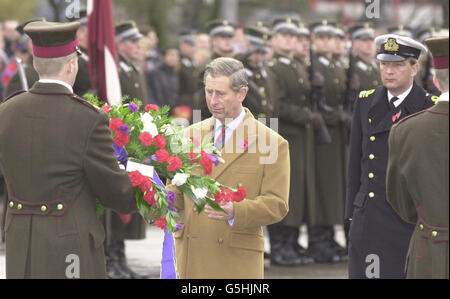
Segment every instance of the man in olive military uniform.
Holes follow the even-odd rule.
[[[438,96],[442,93],[439,90],[435,85],[433,81],[435,71],[433,67],[431,52],[427,54],[429,55],[425,55],[419,59],[420,67],[418,74],[416,76],[415,81],[429,93]],[[426,39],[433,37],[438,37],[439,33],[437,29],[433,27],[431,28],[427,28],[418,32],[416,36],[416,40],[423,44]]]
[[[358,98],[359,92],[363,90],[370,90],[375,88],[380,85],[381,81],[379,69],[375,59],[376,50],[374,42],[375,32],[369,23],[363,23],[351,27],[349,31],[351,42],[350,64],[347,74],[347,94],[348,108],[352,109],[354,101]]]
[[[108,210],[105,219],[105,226],[107,233],[107,237],[105,251],[106,258],[107,274],[109,278],[144,278],[128,267],[125,254],[125,245],[124,240],[128,239],[133,240],[145,239],[146,233],[146,223],[138,213],[131,214],[118,214]],[[139,40],[142,36],[139,31],[134,22],[126,22],[116,26],[116,40],[119,57],[119,77],[123,96],[128,96],[128,101],[136,98],[145,104],[147,103],[146,92],[146,85],[142,83],[142,76],[138,69],[134,66],[133,62],[138,58],[139,52]]]
[[[33,41],[34,64],[40,78],[28,92],[20,91],[0,105],[0,164],[7,182],[8,198],[6,222],[6,278],[106,278],[103,243],[105,236],[102,224],[96,213],[96,198],[105,206],[122,213],[129,213],[136,210],[133,188],[126,172],[120,169],[111,146],[112,141],[107,114],[88,103],[73,93],[72,89],[78,68],[76,31],[80,23],[58,23],[37,21],[26,25],[24,30]]]
[[[241,60],[243,64],[248,77],[249,89],[244,104],[252,113],[257,118],[261,119],[265,124],[269,124],[270,119],[273,115],[273,111],[274,107],[272,102],[268,96],[267,73],[263,65],[265,56],[268,51],[268,41],[270,33],[268,28],[264,27],[262,23],[257,23],[259,24],[244,27],[244,32],[248,41],[248,48],[246,52],[236,55],[235,58]]]
[[[310,26],[314,53],[312,59],[317,71],[325,78],[324,93],[324,102],[319,107],[331,138],[331,143],[315,143],[316,196],[314,216],[315,224],[308,228],[309,245],[308,250],[317,262],[337,262],[346,259],[346,251],[334,240],[334,225],[343,223],[345,196],[345,176],[346,140],[345,136],[346,128],[346,115],[343,108],[345,100],[346,73],[344,68],[339,66],[333,58],[333,53],[335,29],[335,24],[323,20]]]
[[[180,33],[179,42],[179,46],[181,58],[180,60],[179,81],[179,105],[184,105],[194,109],[195,103],[195,94],[198,90],[198,84],[199,84],[197,71],[196,66],[193,60],[196,48],[195,33],[191,30],[186,29]]]
[[[21,66],[18,66],[18,71],[14,74],[6,87],[5,98],[17,91],[22,90],[26,90],[39,80],[39,77],[33,66],[33,56],[31,55],[32,49],[32,44],[27,34],[25,34],[23,30],[26,25],[32,22],[39,21],[45,21],[45,18],[34,18],[23,22],[16,27],[16,31],[20,33],[23,39],[26,40],[27,48],[30,53],[30,55],[27,61],[22,61]],[[22,68],[23,72],[23,75],[21,75],[21,71],[19,68]]]
[[[349,235],[349,278],[405,278],[404,268],[409,242],[415,225],[404,222],[395,212],[386,200],[386,171],[388,159],[388,138],[391,127],[401,119],[433,105],[430,95],[414,82],[414,77],[417,73],[419,66],[417,60],[427,52],[424,46],[410,38],[390,34],[378,36],[375,40],[378,51],[377,59],[380,63],[380,69],[383,85],[368,91],[362,91],[355,103],[352,125],[350,144],[350,155],[345,217],[351,220]]]
[[[139,31],[134,21],[128,21],[120,24],[115,27],[117,48],[119,56],[119,76],[121,87],[122,95],[128,97],[127,102],[136,99],[140,100],[144,105],[149,103],[144,77],[139,69],[134,63],[140,59],[140,48],[139,41],[143,36]]]
[[[233,57],[233,52],[232,41],[235,34],[235,25],[227,20],[213,20],[207,24],[206,29],[209,33],[212,50],[211,61],[217,58],[222,57]],[[201,112],[201,119],[203,120],[209,118],[211,115],[206,104],[204,86],[203,78],[204,76],[204,69],[199,74],[199,90],[197,94],[196,101],[196,109],[199,109]]]
[[[79,68],[75,83],[73,87],[75,93],[82,96],[90,91],[91,87],[90,83],[89,64],[89,58],[87,54],[88,40],[88,18],[86,9],[81,9],[78,14],[71,18],[67,18],[69,22],[74,22],[76,21],[80,23],[80,26],[77,32],[77,37],[80,43],[79,47],[82,54],[81,55],[79,61]]]
[[[279,223],[268,226],[271,249],[271,264],[283,266],[294,266],[309,263],[313,260],[305,254],[298,243],[299,227],[307,221],[307,217],[311,215],[312,208],[311,204],[314,200],[314,177],[310,175],[314,170],[313,160],[309,159],[311,142],[313,135],[311,124],[313,117],[311,110],[309,81],[307,75],[299,73],[300,63],[293,60],[293,54],[296,43],[297,36],[299,32],[298,21],[289,18],[274,20],[272,43],[274,47],[274,58],[267,63],[268,85],[269,96],[275,108],[275,115],[279,120],[279,134],[288,140],[291,154],[291,179],[289,199],[289,214]]]
[[[433,107],[410,116],[392,127],[389,137],[389,158],[387,170],[387,200],[402,219],[415,225],[406,260],[406,268],[407,278],[429,278],[449,279],[449,251],[448,247],[449,219],[449,190],[448,186],[449,162],[449,55],[449,41],[448,37],[426,39],[425,43],[432,54],[436,71],[437,86],[441,89],[442,93],[437,104]]]

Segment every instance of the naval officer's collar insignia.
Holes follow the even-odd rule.
[[[399,49],[399,45],[397,43],[395,38],[389,38],[387,42],[385,43],[384,47],[385,51],[393,52],[397,52]]]

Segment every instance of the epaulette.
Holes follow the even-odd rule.
[[[99,113],[100,112],[100,108],[90,103],[81,97],[75,94],[73,94],[72,93],[71,98],[77,100],[79,102],[80,102],[86,106]]]
[[[426,96],[427,97],[433,102],[434,102],[434,106],[435,105],[439,102],[439,97],[435,96],[431,94],[427,93]]]
[[[25,90],[19,90],[17,91],[16,91],[11,94],[6,98],[3,101],[3,103],[7,101],[15,96],[23,93],[27,91]]]
[[[359,95],[359,97],[360,99],[365,98],[367,98],[377,90],[373,89],[371,90],[361,91]]]
[[[268,67],[273,67],[275,65],[276,59],[273,59],[271,60],[267,63]]]

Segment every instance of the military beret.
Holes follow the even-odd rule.
[[[235,25],[231,22],[227,20],[214,20],[210,22],[209,22],[206,27],[208,32],[211,37],[217,36],[234,37],[235,33]]]
[[[367,40],[369,39],[373,40],[375,37],[375,32],[374,30],[369,23],[364,23],[362,24],[357,24],[351,27],[350,26],[349,32],[351,40],[359,39],[363,40]]]
[[[119,24],[115,26],[115,34],[116,42],[121,42],[125,40],[137,40],[142,38],[143,36],[139,31],[135,22],[133,21],[127,21]]]
[[[33,55],[42,58],[55,58],[67,56],[75,52],[80,54],[78,46],[79,42],[76,36],[76,33],[80,25],[78,22],[64,23],[38,21],[27,24],[24,28],[24,32],[31,38],[33,46]]]
[[[310,24],[310,29],[312,34],[316,36],[319,35],[325,35],[334,36],[335,32],[336,24],[327,20],[323,20],[321,21]]]
[[[17,31],[22,35],[24,34],[24,27],[28,24],[32,22],[40,21],[42,22],[47,20],[43,17],[36,17],[23,22],[18,25],[15,29]]]
[[[379,48],[377,56],[377,59],[383,61],[402,61],[408,58],[413,58],[417,59],[423,54],[427,53],[426,47],[422,44],[409,37],[392,34],[387,34],[379,36],[375,39],[375,45]]]
[[[87,25],[88,24],[88,20],[87,11],[85,8],[78,10],[78,13],[74,14],[72,17],[68,17],[66,18],[69,22],[73,22],[77,21],[78,22],[83,26]]]
[[[425,40],[424,42],[430,51],[432,55],[435,69],[449,69],[449,37],[435,37],[431,38]]]
[[[412,28],[408,26],[400,25],[399,25],[392,27],[388,28],[388,33],[403,36],[413,38]]]
[[[289,18],[278,18],[273,21],[272,26],[272,31],[275,33],[290,33],[294,35],[298,35],[299,33],[299,21],[295,19]]]

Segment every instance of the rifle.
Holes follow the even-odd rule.
[[[20,58],[16,57],[13,59],[15,60],[17,64],[18,70],[19,75],[23,91],[24,90],[28,90],[29,88],[26,76],[25,75],[24,69],[22,64],[22,60]]]
[[[309,74],[311,85],[312,110],[313,118],[313,123],[315,139],[316,144],[320,145],[329,144],[333,141],[332,140],[326,125],[320,112],[328,112],[333,109],[324,103],[323,83],[321,87],[320,84],[316,84],[315,73],[315,59],[314,54],[312,48],[310,48],[310,61]]]

